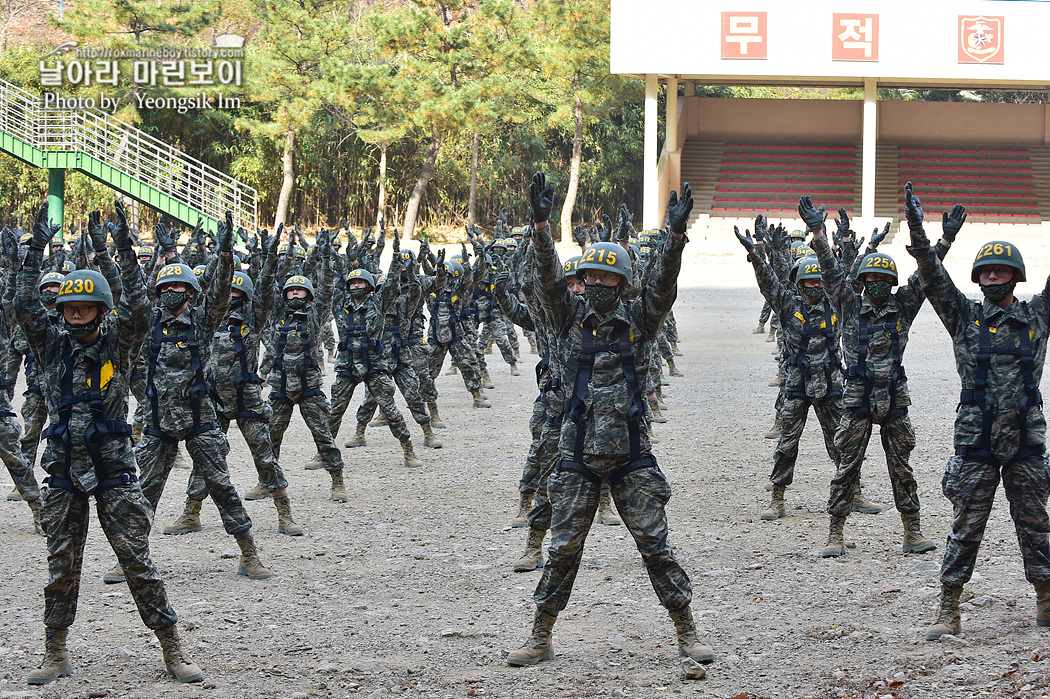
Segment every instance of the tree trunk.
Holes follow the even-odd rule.
[[[473,135],[472,148],[472,158],[469,195],[468,212],[468,225],[473,226],[476,222],[476,209],[477,177],[480,135],[476,130]]]
[[[379,229],[379,220],[385,220],[386,193],[385,182],[387,163],[387,155],[388,143],[384,141],[380,145],[380,149],[381,153],[379,167],[379,186],[377,212],[376,228]]]
[[[275,228],[286,221],[292,191],[295,179],[295,170],[294,166],[296,141],[296,132],[294,128],[289,128],[285,137],[285,147],[282,159],[283,165],[283,182],[279,197],[274,224]]]
[[[562,210],[560,230],[556,233],[556,239],[560,241],[565,233],[571,234],[572,228],[572,215],[578,188],[582,153],[583,131],[583,115],[582,102],[580,96],[580,73],[577,69],[573,76],[572,84],[574,95],[574,109],[575,127],[569,181]]]
[[[427,157],[422,170],[408,202],[406,209],[402,229],[402,237],[406,240],[411,239],[413,235],[419,208],[424,193],[430,178],[435,168],[436,158],[442,142],[443,137],[437,126],[432,125],[432,135]]]

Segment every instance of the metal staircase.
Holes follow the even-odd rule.
[[[42,99],[0,79],[0,149],[30,165],[56,171],[77,170],[139,202],[193,227],[202,218],[206,230],[214,230],[227,211],[233,211],[234,224],[254,233],[258,225],[258,202],[256,190],[171,146],[97,109],[45,108]]]

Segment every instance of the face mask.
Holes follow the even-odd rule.
[[[611,307],[617,301],[619,294],[619,285],[613,287],[596,284],[586,284],[586,297],[597,310],[605,310]]]
[[[172,312],[178,309],[187,302],[187,292],[183,291],[175,291],[167,290],[160,293],[160,302],[162,306]]]
[[[101,322],[101,316],[96,316],[96,318],[89,322],[84,324],[71,324],[68,320],[64,320],[66,330],[76,339],[83,340],[91,336],[99,329]]]
[[[293,310],[297,311],[302,309],[306,307],[309,302],[309,299],[305,297],[301,297],[299,298],[295,298],[287,299],[287,306]]]
[[[42,303],[46,306],[53,306],[57,299],[58,293],[53,291],[40,291],[40,299]]]
[[[821,287],[807,287],[803,286],[803,293],[809,301],[815,303],[824,299],[824,289]]]
[[[231,297],[229,304],[229,310],[235,310],[239,308],[244,304],[245,298],[244,296],[236,297]]]
[[[865,282],[865,289],[869,297],[875,301],[881,303],[888,299],[892,292],[892,285],[889,281],[881,280],[876,281],[874,280]]]
[[[355,288],[350,290],[349,293],[352,298],[356,300],[361,300],[368,296],[371,291],[367,286],[362,288]]]
[[[1016,281],[1011,281],[1003,284],[989,285],[981,284],[980,287],[986,299],[992,302],[999,302],[1004,300],[1012,294],[1016,285]]]

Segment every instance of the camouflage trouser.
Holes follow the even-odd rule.
[[[769,321],[772,311],[771,304],[767,301],[765,301],[759,316],[759,323],[764,324]]]
[[[666,361],[668,360],[673,361],[674,357],[666,332],[666,322],[665,325],[661,327],[657,337],[660,356]]]
[[[513,348],[510,343],[506,326],[507,321],[501,317],[495,317],[490,321],[486,321],[480,333],[478,343],[478,356],[479,362],[483,361],[483,351],[490,343],[495,342],[506,364],[515,364],[517,360],[514,355]]]
[[[160,500],[166,481],[173,466],[179,442],[184,440],[188,453],[192,460],[193,468],[204,480],[208,493],[217,507],[227,533],[238,538],[251,530],[251,521],[236,490],[231,482],[226,459],[230,449],[225,435],[217,426],[190,437],[191,428],[173,432],[164,431],[164,437],[145,433],[134,449],[137,462],[141,473],[142,491],[153,513]]]
[[[661,604],[669,610],[676,610],[691,604],[691,581],[676,559],[668,542],[668,528],[665,506],[671,495],[670,484],[657,466],[630,471],[618,481],[610,484],[612,496],[619,514],[635,541]],[[565,608],[582,559],[584,544],[597,511],[601,486],[578,472],[555,468],[548,480],[548,491],[552,506],[551,539],[547,561],[534,595],[538,612],[555,615]],[[585,465],[598,475],[604,477],[627,465],[628,457],[585,457]]]
[[[432,378],[440,374],[446,353],[450,355],[453,363],[457,366],[468,391],[474,392],[481,389],[480,376],[476,361],[476,356],[474,345],[468,342],[466,338],[460,337],[447,344],[435,342],[430,343],[429,373]]]
[[[812,405],[823,433],[827,452],[837,469],[839,457],[835,444],[836,431],[841,421],[842,411],[841,398],[827,399],[822,402],[813,402],[808,399],[785,397],[781,411],[782,429],[778,444],[774,452],[774,464],[770,479],[774,485],[790,485],[793,480],[793,472],[798,453],[799,442],[807,419],[809,409]]]
[[[428,402],[437,401],[437,394],[430,371],[429,361],[430,355],[429,346],[423,343],[402,346],[401,353],[401,359],[412,367],[419,381],[419,388],[422,400]]]
[[[0,455],[17,489],[26,502],[36,500],[40,497],[40,490],[34,474],[33,464],[24,458],[18,442],[21,428],[16,418],[12,416],[0,418]]]
[[[48,416],[46,404],[41,394],[35,390],[29,390],[23,393],[24,400],[21,410],[24,426],[24,430],[20,442],[21,453],[31,466],[35,465],[40,437]]]
[[[330,321],[323,324],[321,328],[322,344],[329,352],[333,351],[336,347],[336,341],[331,321]]]
[[[158,629],[176,624],[177,617],[168,600],[162,579],[151,557],[148,542],[152,521],[152,511],[137,483],[99,492],[95,496],[97,517],[123,571],[132,596],[147,628]],[[50,488],[42,499],[41,522],[47,535],[49,579],[44,589],[44,623],[48,628],[65,629],[74,624],[90,516],[90,500],[61,489]]]
[[[538,472],[537,486],[528,518],[530,528],[539,531],[547,531],[551,528],[552,508],[548,488],[549,479],[558,459],[561,428],[561,415],[555,418],[548,416],[542,428],[540,441],[535,456]]]
[[[1050,466],[1045,455],[1033,455],[1013,462],[1003,467],[989,461],[954,456],[949,459],[942,481],[942,492],[953,505],[954,515],[952,531],[946,543],[940,578],[943,585],[961,586],[970,580],[1001,476],[1023,559],[1026,579],[1030,582],[1050,582],[1050,521],[1046,508],[1050,487]]]
[[[429,424],[431,418],[428,412],[420,390],[420,381],[411,365],[401,361],[393,373],[392,378],[399,391],[405,399],[414,420],[420,425]],[[356,413],[357,423],[366,424],[372,419],[379,404],[371,390],[366,390],[364,400]]]
[[[382,372],[373,372],[361,380],[350,376],[338,375],[332,387],[332,408],[329,425],[333,437],[337,435],[343,417],[348,407],[355,389],[360,383],[364,383],[378,405],[382,413],[387,419],[392,433],[402,444],[411,438],[403,417],[394,401],[395,385],[390,375]],[[358,412],[358,422],[362,422],[360,412]]]
[[[832,480],[828,505],[828,511],[831,516],[847,517],[852,508],[854,494],[859,487],[861,468],[874,425],[868,415],[846,412],[841,421],[835,441],[840,460],[836,473]],[[916,481],[909,463],[909,456],[915,446],[915,434],[908,415],[904,412],[881,422],[880,432],[896,507],[901,514],[915,514],[920,512]]]
[[[666,318],[664,327],[668,341],[678,343],[677,323],[672,310],[670,310]]]
[[[311,433],[326,470],[340,470],[345,466],[331,430],[330,421],[331,412],[327,398],[318,387],[315,394],[304,397],[298,393],[290,393],[286,399],[269,396],[269,403],[272,414],[270,421],[270,437],[275,457],[279,460],[284,435],[290,422],[294,406],[298,405],[300,414]]]
[[[540,474],[540,466],[536,456],[538,452],[545,423],[547,407],[543,401],[543,394],[540,394],[534,402],[532,414],[529,421],[529,426],[532,438],[519,486],[519,493],[535,493],[538,489]]]
[[[234,418],[241,433],[250,450],[260,483],[271,493],[286,488],[288,483],[274,453],[267,418],[269,414],[269,407],[259,406],[255,410],[261,414],[261,419],[242,417]],[[186,491],[188,497],[201,502],[208,494],[207,485],[203,477],[198,473],[197,469],[192,469]],[[219,414],[219,423],[223,432],[228,433],[232,418]]]

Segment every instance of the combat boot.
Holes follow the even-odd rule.
[[[767,335],[766,342],[774,342],[776,338],[776,330],[774,327],[770,327],[769,334]]]
[[[528,338],[528,342],[530,347],[530,353],[536,355],[534,354],[538,354],[537,347],[535,342],[532,338]],[[517,348],[515,348],[515,355],[520,361],[520,354]]]
[[[319,470],[325,467],[324,461],[322,457],[318,451],[304,466],[305,470]]]
[[[663,372],[663,368],[660,364],[659,375],[659,379],[658,386],[670,386],[670,382]]]
[[[901,514],[901,518],[904,528],[903,553],[922,553],[936,549],[936,544],[932,541],[924,537],[920,529],[919,517],[919,513],[912,514]]]
[[[24,500],[17,486],[14,486],[11,492],[7,495],[6,499],[9,501],[19,501]]]
[[[530,528],[526,542],[525,550],[521,558],[513,564],[513,572],[527,572],[539,569],[543,567],[544,563],[542,548],[542,542],[547,532]]]
[[[666,360],[668,367],[669,375],[673,377],[681,377],[685,375],[680,371],[678,369],[673,358],[669,356]]]
[[[695,625],[689,605],[679,610],[668,612],[675,625],[680,657],[688,657],[699,663],[709,663],[714,661],[714,652],[712,647],[701,644],[697,636]]]
[[[513,529],[528,526],[528,515],[531,509],[534,494],[530,492],[521,492],[519,495],[519,510],[517,516],[511,519],[510,525]]]
[[[521,361],[520,347],[512,347],[512,353],[516,360]],[[531,353],[536,354],[535,350]]]
[[[753,334],[761,334],[765,333],[765,324],[761,321],[757,326],[755,330],[754,329]]]
[[[760,516],[762,520],[775,520],[784,517],[786,514],[784,496],[785,486],[779,485],[774,485],[772,489],[772,496],[770,505],[767,509],[762,511]]]
[[[662,415],[658,401],[654,398],[650,398],[648,401],[649,406],[653,416],[652,421],[656,423],[666,423],[667,419]]]
[[[514,377],[520,376],[520,372],[518,366],[516,362],[512,362],[509,366],[511,376],[516,376]]]
[[[937,640],[943,635],[957,635],[962,631],[959,605],[963,587],[953,587],[943,584],[940,599],[940,607],[937,619],[934,624],[927,628],[926,640]]]
[[[846,548],[844,542],[843,532],[845,521],[845,517],[831,515],[829,533],[827,543],[821,553],[822,558],[838,557],[846,554]]]
[[[68,634],[68,629],[56,629],[45,627],[45,655],[40,667],[30,672],[27,679],[28,685],[41,685],[49,683],[59,678],[72,675],[73,671],[66,646],[66,642]]]
[[[126,581],[125,575],[123,569],[118,563],[115,567],[103,575],[102,579],[105,584],[115,584],[122,583]]]
[[[677,357],[684,356],[677,346],[677,342],[669,342],[673,354]]]
[[[494,389],[495,386],[490,377],[487,369],[481,372],[481,379],[482,387],[486,389]]]
[[[623,523],[613,507],[611,493],[607,487],[603,486],[600,491],[599,505],[597,512],[597,521],[599,524],[616,526]]]
[[[443,446],[442,442],[438,439],[434,433],[430,422],[421,425],[424,435],[424,447],[439,449]]]
[[[490,408],[492,407],[486,396],[482,393],[481,389],[476,389],[471,392],[473,399],[473,408]]]
[[[191,683],[203,681],[203,674],[199,667],[185,656],[182,649],[176,626],[175,624],[155,630],[155,634],[160,642],[165,665],[169,675],[177,679],[178,683]]]
[[[532,634],[522,647],[509,653],[507,657],[508,664],[514,666],[527,666],[536,665],[541,661],[553,659],[554,654],[551,636],[553,626],[556,620],[556,616],[542,613],[537,609],[535,615]]]
[[[489,354],[490,356],[493,352],[493,344],[494,343],[490,342],[485,346],[484,350],[484,354]]]
[[[265,499],[271,497],[271,493],[265,485],[260,482],[250,490],[246,491],[243,497],[246,500],[256,500]]]
[[[242,538],[236,540],[242,552],[237,571],[238,574],[254,579],[264,579],[272,577],[272,572],[261,563],[253,537],[248,533]]]
[[[347,448],[351,448],[367,446],[367,442],[365,436],[367,425],[366,423],[358,423],[356,427],[356,432],[354,437],[343,444]]]
[[[342,468],[337,468],[329,471],[332,481],[330,499],[336,502],[348,502],[349,498],[344,485]]]
[[[305,533],[303,528],[293,521],[289,497],[286,495],[272,499],[278,512],[278,532],[290,536],[301,536]]]
[[[449,370],[446,371],[445,375],[455,375],[459,372],[458,371],[456,364],[453,363],[450,367]]]
[[[180,535],[188,533],[201,531],[202,527],[199,516],[202,504],[202,501],[187,498],[183,514],[172,524],[163,529],[163,534]]]
[[[861,488],[858,487],[854,496],[852,508],[852,512],[871,514],[878,514],[882,512],[884,508],[882,506],[867,500],[863,495]]]
[[[778,387],[784,382],[785,376],[783,372],[778,370],[778,372],[774,379],[769,382],[768,386],[773,387]]]
[[[40,500],[38,499],[26,501],[31,511],[35,531],[38,535],[45,536],[47,535],[42,526],[40,518]]]
[[[402,445],[404,457],[404,466],[410,468],[418,468],[424,466],[423,462],[419,460],[414,450],[413,444],[410,438],[403,441]]]
[[[444,429],[448,426],[441,420],[438,410],[438,406],[436,401],[430,401],[427,405],[431,420],[430,424],[435,429]]]
[[[1033,584],[1037,597],[1037,605],[1036,620],[1037,626],[1044,627],[1050,627],[1050,583],[1044,582],[1038,582]]]
[[[780,416],[778,413],[775,418],[772,426],[769,431],[765,434],[765,438],[770,439],[779,439],[782,431],[782,425]]]
[[[381,427],[388,426],[389,422],[385,415],[381,411],[372,421],[367,424],[368,427]]]

